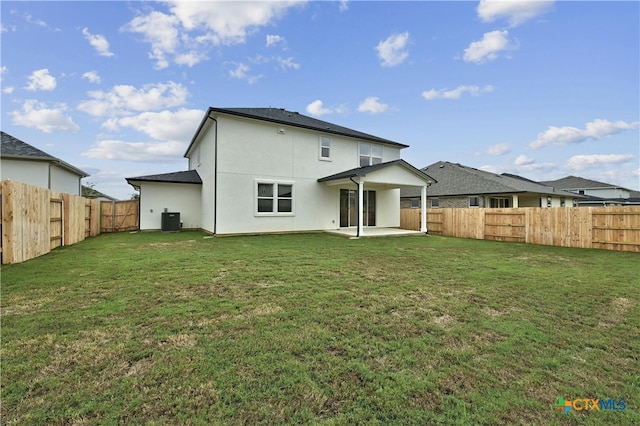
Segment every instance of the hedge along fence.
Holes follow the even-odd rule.
[[[468,208],[427,209],[427,227],[430,234],[467,238],[520,242],[547,245],[640,252],[640,206],[623,206],[617,207],[526,208],[509,208],[501,209],[479,208]],[[419,230],[421,209],[401,209],[401,228]]]
[[[5,180],[0,182],[0,189],[2,225],[2,235],[0,251],[2,264],[17,263],[45,254],[58,247],[83,241],[86,237],[99,235],[102,231],[101,226],[101,200],[89,199],[74,195],[54,192],[48,189],[13,181]]]

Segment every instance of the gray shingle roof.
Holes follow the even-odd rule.
[[[85,198],[91,198],[89,199],[100,198],[106,198],[113,201],[117,201],[117,199],[108,195],[105,194],[93,188],[82,185],[81,188],[81,196]]]
[[[556,188],[567,190],[585,189],[592,188],[618,188],[627,189],[619,186],[607,183],[600,182],[593,180],[570,175],[560,179],[549,181],[545,181],[539,182],[546,185],[552,186]]]
[[[80,169],[53,156],[33,146],[2,131],[0,131],[1,136],[0,151],[0,155],[5,158],[19,159],[39,161],[47,161],[65,168],[74,173],[83,177],[89,176],[89,174]]]
[[[202,184],[201,178],[196,170],[191,170],[187,171],[183,171],[160,174],[142,176],[126,178],[127,182],[131,185],[133,181],[158,182],[174,183],[197,184]]]
[[[348,178],[353,177],[365,176],[368,173],[396,164],[403,166],[410,170],[416,174],[434,182],[435,180],[425,173],[403,160],[400,159],[378,164],[356,168],[318,179],[318,182],[323,182]]]
[[[2,131],[1,134],[1,156],[6,157],[25,158],[27,157],[40,160],[58,160],[56,158]]]
[[[516,175],[501,174],[501,175],[449,162],[441,161],[421,169],[422,171],[437,179],[437,183],[429,187],[429,196],[444,196],[517,193],[530,193],[579,197],[578,195],[558,190]],[[401,191],[401,197],[414,197],[419,195],[412,187]]]
[[[315,130],[320,132],[340,135],[386,144],[397,146],[404,148],[409,146],[400,143],[365,133],[335,124],[314,118],[295,112],[288,111],[282,108],[215,108],[211,107],[210,111],[256,119],[286,125]]]

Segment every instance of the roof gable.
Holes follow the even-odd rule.
[[[401,159],[378,164],[356,168],[318,179],[317,182],[326,182],[351,178],[354,177],[362,177],[379,170],[392,166],[399,166],[422,179],[429,184],[435,182],[435,179],[403,160]]]

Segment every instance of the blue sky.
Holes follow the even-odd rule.
[[[370,2],[354,1],[167,2],[59,2],[1,1],[1,34],[2,130],[92,174],[83,181],[110,195],[127,200],[134,191],[123,178],[187,169],[185,150],[208,107],[282,107],[409,145],[402,157],[418,168],[443,160],[500,173],[515,173],[534,180],[549,180],[572,175],[640,189],[640,78],[640,2],[537,1]]]

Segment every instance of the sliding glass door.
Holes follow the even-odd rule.
[[[340,227],[348,227],[357,226],[358,217],[357,213],[358,195],[357,191],[354,190],[340,189]],[[376,222],[376,215],[375,211],[376,207],[376,191],[364,191],[363,196],[363,226],[375,226]]]

